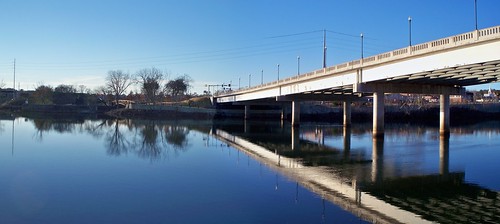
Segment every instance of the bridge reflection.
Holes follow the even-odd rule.
[[[212,132],[217,138],[235,147],[320,195],[324,198],[369,221],[387,223],[430,223],[434,222],[445,223],[493,223],[500,219],[500,195],[496,192],[465,181],[465,172],[450,168],[450,147],[449,136],[438,136],[436,148],[439,148],[439,169],[431,170],[395,162],[395,158],[386,155],[384,139],[371,139],[371,152],[362,149],[358,141],[362,141],[361,135],[371,135],[370,127],[361,127],[346,128],[342,126],[304,126],[300,128],[284,127],[272,124],[256,124],[246,123],[242,131],[237,125],[216,125]],[[427,135],[426,131],[417,127],[410,128],[392,129],[397,133],[386,132],[386,139],[403,138],[410,132],[412,136]],[[455,129],[452,133],[463,133],[463,129]]]

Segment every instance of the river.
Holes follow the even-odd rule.
[[[300,128],[291,128],[289,124],[277,122],[259,122],[195,120],[118,120],[74,118],[43,118],[3,117],[0,122],[0,223],[373,223],[496,223],[500,218],[500,161],[500,122],[487,122],[464,126],[453,126],[449,137],[441,138],[437,127],[395,124],[386,124],[385,139],[372,140],[370,124],[355,124],[350,128],[324,123],[303,123]]]

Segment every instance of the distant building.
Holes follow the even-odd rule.
[[[474,93],[470,92],[466,92],[465,95],[450,95],[450,102],[453,103],[468,103],[473,102],[474,97]]]
[[[491,86],[490,86],[487,93],[483,94],[482,99],[476,100],[478,102],[497,102],[498,100],[498,96],[492,91]]]

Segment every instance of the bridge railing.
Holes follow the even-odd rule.
[[[486,41],[493,39],[500,39],[500,26],[492,27],[473,31],[453,36],[419,44],[398,49],[372,56],[320,69],[310,72],[290,77],[272,82],[243,89],[233,92],[232,95],[236,92],[251,92],[262,88],[269,87],[269,88],[304,80],[326,75],[330,75],[364,67],[376,65],[382,63],[425,54],[433,52],[465,45]]]

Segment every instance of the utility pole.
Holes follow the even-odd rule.
[[[14,64],[13,71],[13,98],[11,99],[15,99],[15,95],[16,87],[15,89],[16,79],[16,59],[14,59],[13,66]]]

